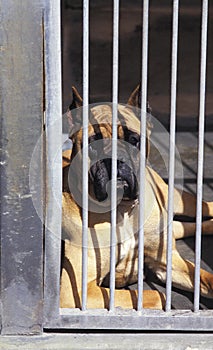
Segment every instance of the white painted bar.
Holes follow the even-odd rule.
[[[86,310],[87,306],[87,271],[88,249],[88,125],[89,103],[89,0],[84,0],[83,5],[83,146],[82,150],[83,154],[82,175],[82,202],[83,206],[82,211],[82,310]]]
[[[141,84],[141,118],[140,133],[141,131],[140,140],[140,174],[139,183],[140,187],[139,196],[139,204],[140,202],[139,211],[139,224],[138,241],[139,239],[138,248],[138,300],[137,307],[138,311],[141,311],[143,307],[143,282],[144,260],[144,220],[145,204],[144,200],[145,186],[145,177],[146,155],[146,123],[147,101],[147,84],[148,62],[148,32],[149,10],[149,0],[144,0],[143,5],[143,23],[142,46],[142,61]]]
[[[196,233],[195,256],[195,267],[194,306],[194,311],[197,312],[199,311],[200,290],[200,272],[201,250],[201,240],[202,218],[202,206],[203,184],[203,171],[204,149],[204,135],[205,113],[205,101],[206,79],[206,69],[207,47],[207,39],[208,17],[208,0],[203,0],[202,15],[201,43],[201,51],[200,74],[200,95],[199,118],[199,124],[198,147],[198,159],[197,182],[197,198],[196,221]]]
[[[116,247],[116,229],[117,215],[116,211],[117,193],[117,119],[118,115],[117,111],[118,99],[118,66],[119,44],[119,0],[114,0],[113,13],[113,66],[112,99],[112,167],[111,200],[111,225],[110,248],[110,303],[109,307],[112,312],[114,309],[114,302],[115,280],[115,269]]]
[[[173,5],[173,18],[172,41],[172,53],[171,76],[171,95],[170,118],[170,134],[169,157],[169,179],[168,202],[168,211],[167,234],[167,268],[166,291],[166,311],[171,311],[171,299],[172,277],[172,245],[173,227],[174,205],[174,185],[175,163],[175,140],[176,118],[176,101],[177,79],[177,64],[178,42],[178,20],[179,4],[179,0],[174,0]]]

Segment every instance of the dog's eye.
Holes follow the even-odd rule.
[[[95,142],[94,144],[93,142],[89,144],[89,154],[91,158],[93,158],[97,157],[98,153],[98,151],[96,147],[95,146]]]
[[[91,158],[93,158],[97,157],[99,149],[98,151],[99,146],[100,148],[100,143],[94,142],[99,140],[103,138],[102,137],[101,133],[96,133],[98,134],[95,134],[89,137],[88,141],[89,147],[89,154]]]
[[[132,133],[129,137],[129,143],[138,148],[139,148],[140,144],[140,139],[139,135],[135,134],[133,135]]]
[[[95,134],[89,137],[88,142],[89,144],[93,142],[94,141],[101,139],[102,139],[102,134],[100,133],[96,133],[98,134]]]

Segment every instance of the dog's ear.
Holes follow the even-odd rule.
[[[140,114],[141,102],[141,84],[138,84],[138,85],[131,94],[129,98],[127,103],[131,106],[136,108],[135,113],[135,114],[140,120],[141,112]],[[147,125],[146,132],[147,139],[146,146],[146,155],[147,159],[149,157],[150,149],[150,137],[152,126],[152,124],[150,118],[151,112],[151,108],[148,102],[147,103],[147,117],[146,121]]]
[[[83,103],[83,100],[78,91],[74,86],[72,86],[72,90],[73,100],[70,106],[69,107],[70,110],[82,107]]]
[[[128,104],[131,106],[139,108],[141,107],[141,84],[139,84],[133,91],[130,96],[127,103]]]
[[[128,104],[133,107],[139,108],[140,110],[141,106],[141,83],[137,85],[137,86],[133,91],[130,96],[127,103]],[[149,102],[147,102],[147,113],[151,114],[152,110],[149,104]]]
[[[70,105],[66,114],[67,114],[67,118],[70,128],[70,135],[75,131],[79,129],[82,121],[82,115],[81,110],[78,110],[78,108],[82,107],[83,103],[83,99],[82,98],[78,92],[78,91],[73,85],[72,89],[72,93],[73,97],[72,103]]]

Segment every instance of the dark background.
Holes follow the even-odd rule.
[[[180,0],[178,57],[177,112],[179,127],[187,129],[187,125],[183,122],[182,118],[187,118],[187,122],[191,125],[197,119],[199,102],[199,79],[201,12],[201,1]],[[148,97],[154,115],[164,122],[168,119],[170,108],[170,77],[172,10],[171,1],[165,0],[150,0],[149,32]],[[91,102],[111,101],[112,71],[112,1],[92,0],[90,7],[90,98]],[[131,2],[127,0],[120,0],[120,49],[119,86],[119,101],[125,104],[130,93],[140,80],[141,72],[141,38],[142,16],[142,1],[136,0]],[[63,104],[65,110],[70,102],[70,94],[71,86],[75,85],[82,93],[82,5],[80,0],[66,0],[63,7],[62,20],[63,42]],[[206,111],[207,119],[213,129],[213,124],[210,120],[213,114],[213,6],[210,2],[209,9],[208,48],[207,65]]]

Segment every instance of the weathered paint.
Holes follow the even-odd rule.
[[[0,99],[1,109],[1,181],[0,185],[1,193],[1,280],[2,328],[2,334],[29,334],[40,333],[42,329],[42,303],[43,295],[42,274],[43,270],[42,253],[42,233],[43,229],[42,224],[34,208],[29,183],[29,171],[32,154],[37,141],[41,134],[43,123],[43,108],[42,104],[43,90],[42,23],[42,5],[40,0],[33,1],[0,0],[1,14],[1,24],[0,77],[1,95]],[[42,191],[42,159],[40,150],[40,157],[37,170],[37,181],[38,185],[36,191]]]

